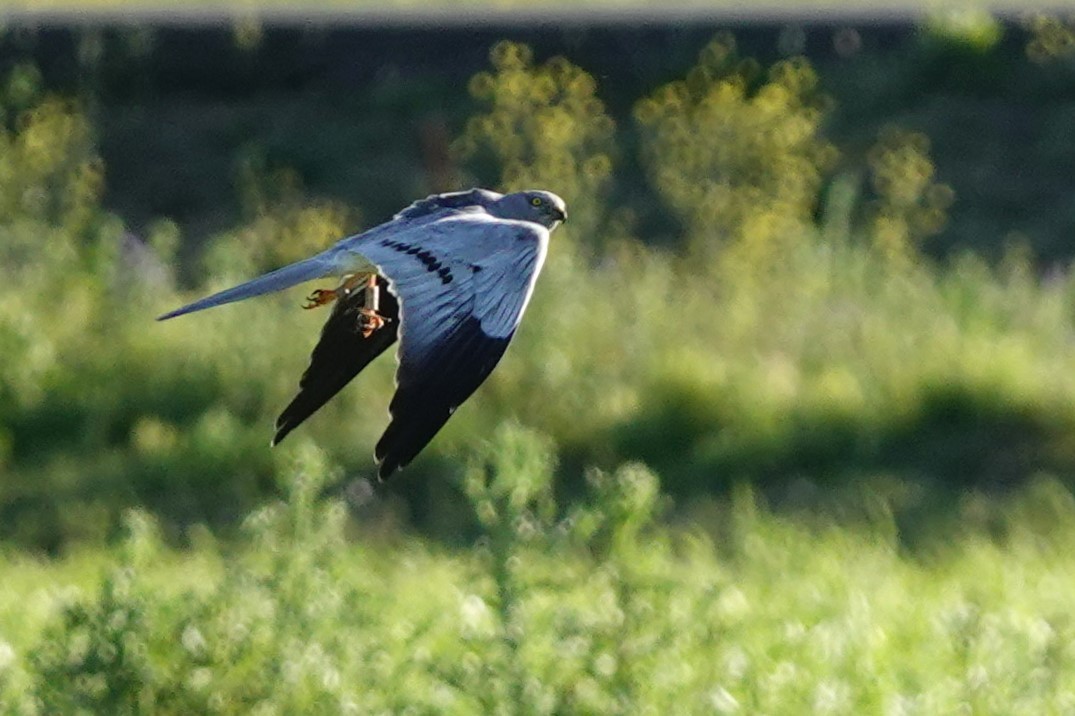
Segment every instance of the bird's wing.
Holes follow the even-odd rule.
[[[380,292],[380,305],[378,311],[387,321],[385,325],[368,336],[364,336],[361,328],[359,309],[365,307],[365,291],[360,287],[337,301],[312,353],[310,362],[299,383],[299,392],[277,419],[272,444],[277,445],[295,428],[327,402],[371,362],[396,341],[399,328],[399,304],[388,289],[388,282],[379,275],[377,279]]]
[[[459,209],[464,210],[474,207],[485,207],[500,199],[503,195],[486,189],[475,188],[465,191],[435,194],[414,202],[394,216],[395,219],[414,219],[429,215],[443,209]]]
[[[546,252],[549,233],[537,224],[492,219],[484,214],[449,218],[429,225],[423,230],[371,238],[353,246],[385,274],[400,303],[400,345],[398,352],[397,390],[390,404],[391,422],[375,448],[381,479],[407,464],[428,443],[456,409],[486,379],[503,354],[524,312]]]
[[[285,289],[310,280],[375,270],[373,266],[362,255],[350,249],[357,243],[367,243],[384,236],[410,233],[448,216],[478,205],[464,202],[465,197],[480,198],[482,190],[473,190],[458,195],[437,195],[427,198],[421,211],[402,212],[389,221],[374,227],[363,233],[343,239],[332,247],[310,258],[293,263],[231,288],[219,292],[162,315],[156,320],[162,320]],[[417,201],[411,208],[423,203]]]
[[[361,269],[357,266],[351,268],[348,264],[355,261],[354,256],[335,247],[309,258],[283,267],[239,285],[198,300],[160,316],[156,320],[163,320],[291,287],[304,282],[328,276],[348,273]]]
[[[449,216],[463,212],[480,211],[503,196],[488,190],[474,188],[467,191],[433,195],[415,202],[395,215],[392,220],[374,227],[363,233],[343,239],[331,248],[312,257],[286,266],[244,283],[209,296],[162,315],[156,320],[165,320],[186,314],[288,288],[307,281],[334,275],[341,275],[363,271],[373,268],[363,261],[361,254],[347,249],[359,243],[366,244],[383,236],[408,233]]]

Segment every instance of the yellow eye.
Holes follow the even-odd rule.
[[[543,204],[543,200],[539,197],[533,197],[530,201],[531,205],[535,207],[539,207]]]

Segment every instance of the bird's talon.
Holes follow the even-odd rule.
[[[306,298],[306,302],[302,307],[308,310],[328,304],[337,299],[338,295],[336,290],[328,289],[316,289]]]

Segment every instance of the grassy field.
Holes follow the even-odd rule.
[[[50,564],[14,555],[2,561],[5,577],[0,599],[0,708],[11,713],[486,713],[1017,714],[1065,713],[1075,708],[1072,606],[1075,502],[1054,480],[1038,479],[993,517],[993,537],[973,526],[925,554],[903,551],[889,511],[880,499],[871,519],[856,525],[775,516],[744,489],[730,503],[695,506],[713,532],[657,523],[661,501],[655,476],[638,465],[590,475],[588,496],[566,515],[551,512],[549,456],[539,436],[506,427],[471,464],[464,483],[485,532],[472,546],[448,551],[412,537],[347,538],[346,505],[316,498],[325,465],[311,452],[298,465],[285,500],[248,516],[243,539],[224,548],[203,532],[181,553],[164,547],[150,517],[128,514],[124,539],[110,552],[77,553]]]
[[[921,248],[944,229],[957,196],[936,168],[927,136],[899,126],[873,137],[856,166],[825,123],[833,105],[814,66],[800,57],[767,64],[742,57],[727,37],[702,48],[694,68],[631,104],[632,142],[602,102],[598,79],[563,57],[538,62],[524,44],[501,42],[467,87],[474,107],[449,149],[465,177],[496,187],[547,186],[566,196],[572,219],[556,236],[530,311],[504,363],[414,465],[387,486],[373,484],[370,449],[384,425],[393,364],[383,359],[277,451],[266,448],[273,417],[293,391],[323,316],[299,310],[303,289],[158,325],[152,317],[188,299],[307,254],[377,218],[338,201],[308,194],[292,170],[241,160],[236,186],[242,221],[189,246],[182,226],[162,217],[137,236],[102,201],[107,174],[91,107],[48,91],[37,68],[22,63],[0,81],[0,702],[7,713],[738,713],[1035,714],[1073,711],[1075,538],[1075,277],[1057,261],[1045,273],[1025,245],[1013,244],[993,263],[970,251],[931,261]],[[672,219],[673,236],[649,236],[619,178],[631,168]]]

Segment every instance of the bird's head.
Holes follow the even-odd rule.
[[[557,195],[547,191],[537,190],[527,190],[505,195],[490,207],[490,212],[502,218],[527,221],[538,223],[551,231],[567,219],[566,203]]]

